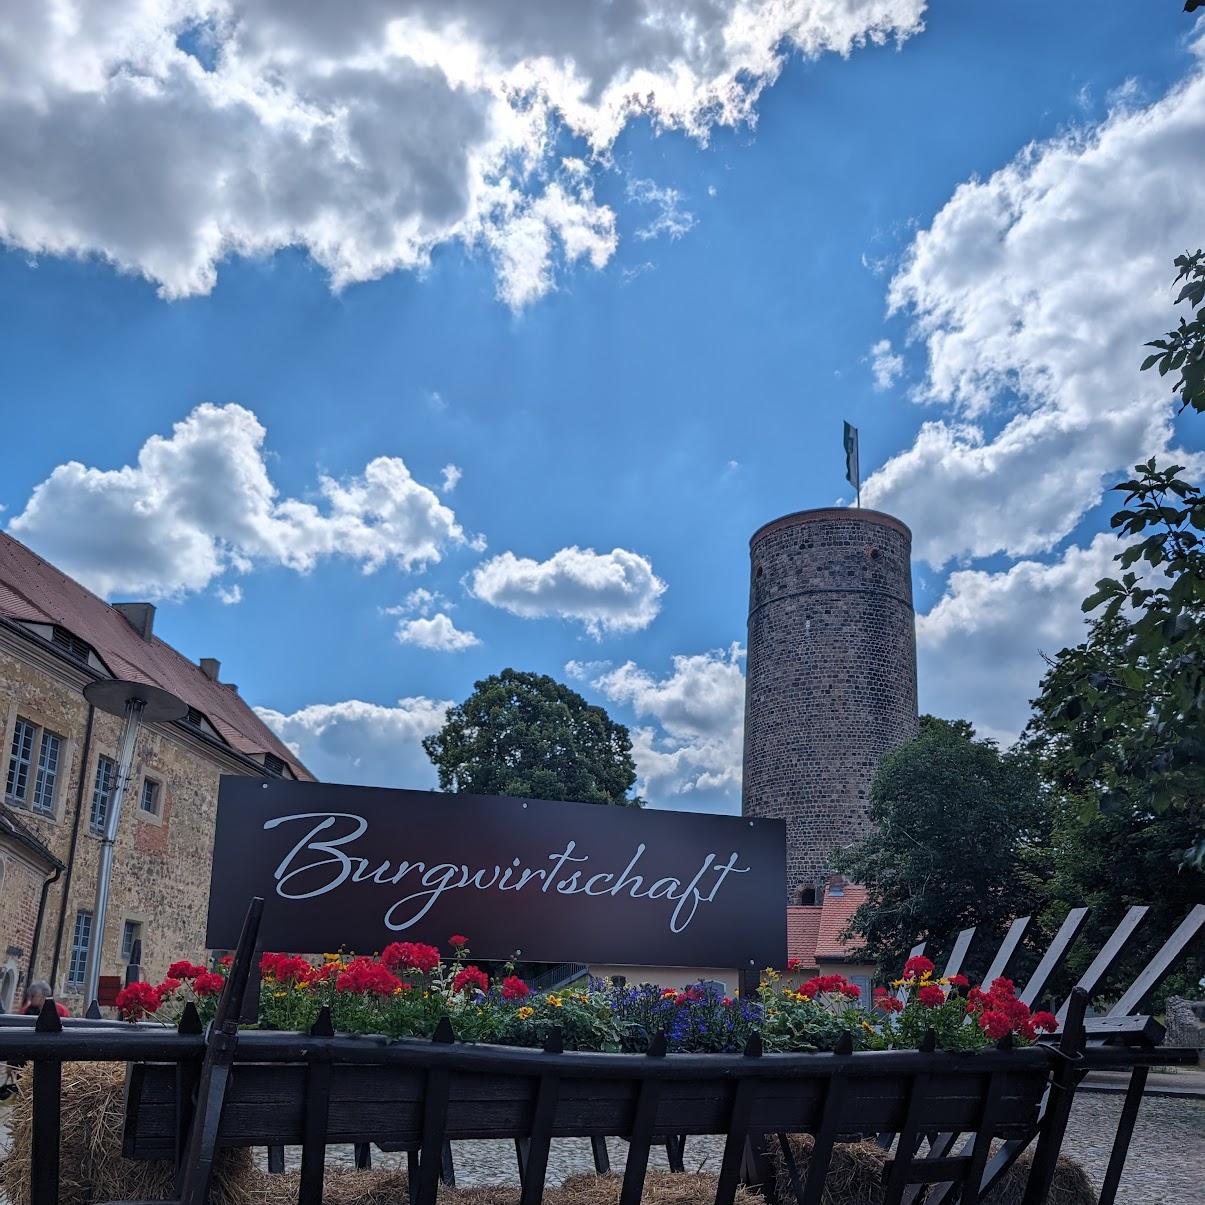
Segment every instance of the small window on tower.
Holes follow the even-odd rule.
[[[816,901],[816,892],[815,888],[800,889],[799,896],[799,904],[804,906],[815,905]]]

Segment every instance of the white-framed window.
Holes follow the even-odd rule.
[[[142,940],[142,922],[126,919],[123,925],[121,944],[121,957],[123,961],[129,962],[133,956],[134,942]]]
[[[15,721],[5,784],[5,795],[9,802],[48,816],[54,816],[56,794],[65,742],[62,736],[37,725],[27,718],[18,716]]]
[[[47,730],[43,730],[39,753],[38,766],[31,806],[33,810],[49,816],[54,815],[55,788],[58,776],[63,742],[62,737]]]
[[[76,915],[66,982],[73,985],[80,985],[84,983],[92,929],[92,912],[87,910],[78,910]]]
[[[149,777],[144,779],[140,796],[140,808],[143,812],[155,817],[160,816],[162,803],[162,787],[160,782]]]
[[[30,721],[18,716],[15,723],[6,783],[6,795],[9,800],[23,804],[28,796],[29,792],[33,753],[37,729]]]
[[[94,834],[103,835],[107,822],[109,806],[116,779],[116,764],[114,760],[101,754],[98,759],[90,812],[90,829]]]

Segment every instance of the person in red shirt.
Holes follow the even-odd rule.
[[[28,987],[25,1007],[21,1010],[24,1015],[38,1015],[46,999],[52,998],[52,989],[46,981],[34,981]],[[64,1005],[59,1002],[55,1001],[55,1007],[60,1017],[67,1017],[71,1014]]]

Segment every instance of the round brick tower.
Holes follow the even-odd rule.
[[[868,789],[880,756],[917,734],[916,653],[910,565],[911,532],[902,522],[886,514],[866,509],[830,508],[793,513],[762,526],[751,538],[751,583],[748,628],[742,811],[745,815],[786,819],[788,902],[800,903],[802,893],[820,887],[831,868],[831,850],[864,835],[869,828]]]

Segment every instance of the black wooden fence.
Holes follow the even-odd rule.
[[[458,1043],[446,1021],[430,1041],[334,1035],[325,1009],[310,1034],[239,1031],[237,1022],[254,959],[261,902],[254,902],[216,1016],[205,1034],[194,1009],[187,1009],[178,1030],[100,1021],[61,1021],[50,1002],[36,1018],[6,1018],[0,1025],[0,1058],[32,1062],[33,1155],[32,1205],[58,1205],[61,1066],[66,1061],[113,1061],[129,1064],[124,1153],[131,1158],[173,1159],[181,1205],[205,1205],[218,1146],[302,1147],[299,1205],[320,1203],[326,1145],[351,1142],[409,1151],[412,1205],[434,1205],[450,1139],[513,1138],[520,1148],[521,1205],[535,1205],[542,1197],[552,1138],[626,1136],[629,1146],[619,1205],[638,1203],[653,1143],[681,1144],[688,1135],[725,1135],[715,1205],[730,1205],[740,1182],[775,1196],[765,1150],[778,1145],[798,1205],[818,1205],[837,1141],[876,1132],[896,1153],[885,1167],[884,1202],[911,1201],[919,1184],[936,1185],[927,1199],[979,1201],[1027,1145],[1036,1142],[1024,1205],[1045,1201],[1076,1087],[1093,1069],[1125,1069],[1132,1077],[1101,1200],[1112,1202],[1149,1066],[1196,1061],[1195,1052],[1157,1048],[1162,1027],[1136,1011],[1205,922],[1205,908],[1196,909],[1151,961],[1109,1016],[1084,1021],[1088,993],[1114,961],[1135,925],[1121,926],[1060,1010],[1061,1031],[1053,1040],[1022,1049],[1003,1046],[970,1054],[938,1051],[930,1034],[919,1051],[852,1052],[850,1042],[832,1054],[765,1055],[755,1038],[741,1055],[667,1055],[664,1035],[656,1035],[645,1056],[564,1052],[555,1033],[543,1051]],[[794,1163],[786,1135],[813,1134],[814,1148],[805,1177]],[[1064,958],[1070,937],[1023,988],[1025,993]],[[1003,970],[1021,935],[1011,930],[997,959]],[[1074,937],[1083,917],[1063,925]]]

